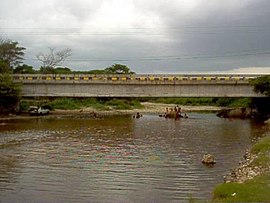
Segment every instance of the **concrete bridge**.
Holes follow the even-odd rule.
[[[253,88],[249,81],[261,75],[240,75],[222,74],[216,75],[212,74],[200,75],[192,75],[188,74],[182,75],[93,75],[87,74],[53,75],[31,74],[13,74],[14,82],[23,84],[22,95],[24,97],[265,97],[262,95],[258,94],[253,91]]]

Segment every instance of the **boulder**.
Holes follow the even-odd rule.
[[[208,153],[206,154],[204,154],[202,159],[202,163],[207,164],[215,164],[216,162],[214,156]]]
[[[224,118],[251,118],[255,113],[253,109],[251,108],[234,108],[232,109],[225,109],[221,110],[218,114],[217,112],[217,116]]]

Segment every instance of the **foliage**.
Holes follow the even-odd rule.
[[[255,92],[263,94],[269,97],[270,97],[270,77],[269,75],[267,76],[263,76],[255,79],[251,81],[252,86],[253,84],[254,90]]]
[[[20,111],[24,111],[28,110],[30,106],[28,102],[24,101],[21,101],[19,107]]]
[[[81,106],[79,100],[70,98],[59,98],[61,99],[56,99],[53,101],[47,104],[48,105],[50,105],[52,109],[60,109],[67,110],[80,109]]]
[[[17,105],[19,101],[20,97],[21,88],[20,85],[16,84],[13,83],[11,75],[10,75],[12,71],[12,67],[21,63],[22,57],[24,54],[23,50],[26,49],[22,47],[18,47],[18,43],[13,41],[0,39],[0,113],[6,113],[11,111],[15,111]]]
[[[170,104],[186,105],[195,106],[208,105],[213,106],[232,107],[249,107],[251,104],[251,99],[249,98],[156,98],[158,99],[153,98],[149,100],[153,102],[154,102]]]
[[[105,103],[105,105],[110,106],[114,109],[131,109],[131,107],[127,102],[123,100],[117,99],[113,98],[115,99],[110,100]]]
[[[157,99],[152,99],[152,101],[160,103],[170,104],[187,105],[191,105],[195,106],[202,105],[212,105],[213,103],[213,99],[211,98],[159,98]]]
[[[57,74],[72,74],[72,70],[66,67],[57,67],[54,69],[54,73]]]
[[[18,42],[16,42],[9,40],[5,40],[0,38],[0,61],[2,65],[3,61],[6,65],[8,67],[11,69],[22,63],[25,48],[24,47],[20,47],[18,46]]]
[[[250,107],[252,102],[253,101],[249,98],[215,98],[213,101],[214,104],[215,102],[215,105],[225,107]]]
[[[40,67],[40,70],[37,72],[44,74],[70,74],[75,73],[72,70],[66,67],[54,67],[56,68],[52,67]]]
[[[11,70],[7,63],[5,61],[1,61],[0,59],[0,74],[9,73],[11,73]]]
[[[40,73],[45,74],[55,74],[55,71],[53,67],[48,67],[50,66],[44,67],[42,66],[39,71]]]
[[[95,109],[98,110],[121,109],[134,109],[134,108],[138,109],[143,108],[139,101],[135,100],[117,99],[102,100],[102,99],[99,100],[95,98],[76,99],[70,98],[59,98],[52,101],[43,104],[42,106],[51,109],[56,109],[69,110],[86,108],[90,107]],[[25,106],[25,103],[21,105]],[[29,101],[28,104],[29,106]]]
[[[12,81],[12,77],[7,73],[3,73],[5,74],[0,74],[0,113],[12,111],[14,111],[17,104],[18,104],[20,97],[20,93],[21,89],[19,85],[13,83]]]
[[[125,65],[119,64],[115,64],[107,68],[104,69],[106,70],[104,70],[106,74],[134,74],[134,72],[131,72],[129,68]]]
[[[23,65],[16,67],[13,72],[15,74],[34,74],[38,72],[32,68],[34,67],[24,64]]]
[[[74,71],[71,73],[78,74],[105,74],[105,70],[101,70],[97,69],[97,70],[81,71]]]

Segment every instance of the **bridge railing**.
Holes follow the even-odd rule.
[[[75,74],[13,74],[13,78],[14,82],[29,83],[40,83],[38,82],[47,83],[53,82],[66,83],[102,83],[151,83],[197,83],[201,82],[203,83],[207,82],[222,83],[230,83],[234,82],[243,83],[247,83],[251,80],[261,76],[261,74],[201,74],[194,75],[196,74],[154,74],[133,74],[129,75],[121,74]]]

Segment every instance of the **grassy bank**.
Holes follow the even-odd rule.
[[[250,106],[252,101],[251,100],[250,98],[151,98],[153,99],[149,99],[149,101],[153,102],[169,104],[185,105],[196,106],[213,106],[232,107],[248,107]]]
[[[86,98],[82,99],[64,98],[60,98],[50,101],[40,100],[42,101],[36,100],[25,100],[21,102],[20,107],[21,110],[26,110],[31,106],[41,106],[48,109],[53,110],[57,109],[64,110],[71,110],[88,108],[92,108],[96,110],[101,110],[103,111],[115,109],[118,110],[142,109],[143,107],[138,100],[130,99],[115,99],[117,98],[110,99],[106,99]]]
[[[67,98],[59,98],[54,100],[25,100],[21,101],[20,108],[22,110],[27,110],[31,106],[41,106],[48,109],[52,110],[56,109],[67,110],[71,110],[87,108],[92,108],[98,110],[107,110],[116,109],[121,110],[142,109],[144,106],[140,103],[147,101],[156,103],[171,104],[190,106],[208,106],[243,107],[247,107],[251,104],[251,100],[248,98],[142,98],[138,99],[130,98],[131,99],[123,98],[99,98],[101,99],[93,98],[85,98],[81,99]]]
[[[242,183],[234,182],[224,183],[217,186],[214,191],[213,201],[216,202],[269,202],[270,200],[270,140],[270,136],[267,136],[258,141],[251,149],[251,156],[253,156],[252,161],[248,165],[244,166],[248,171],[244,169],[242,173],[237,175],[247,176],[247,180]],[[255,175],[255,177],[249,179],[247,173]]]

